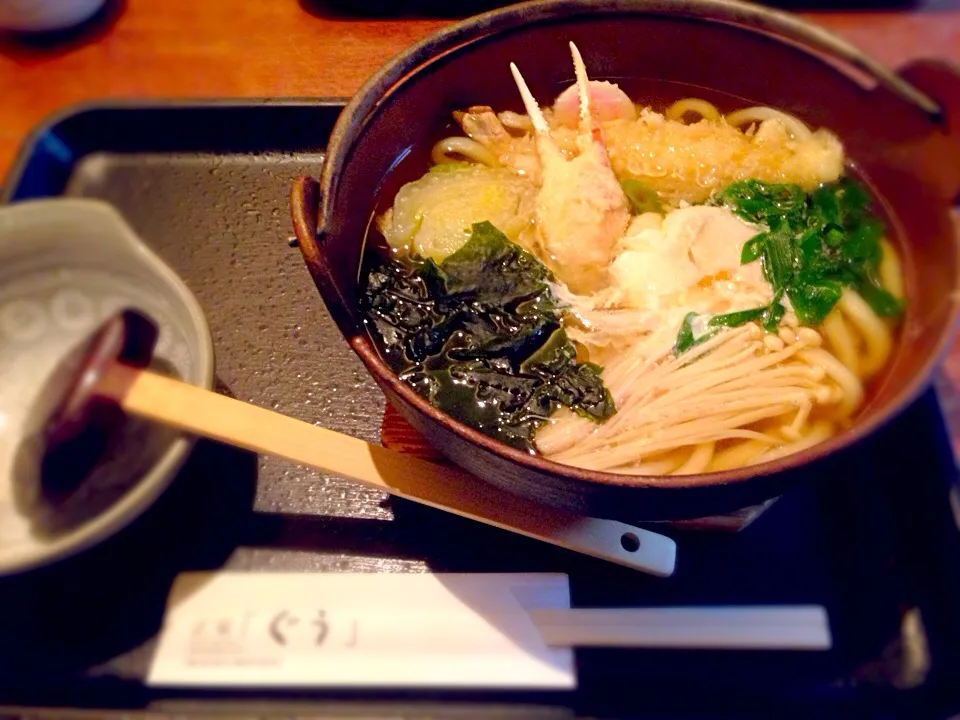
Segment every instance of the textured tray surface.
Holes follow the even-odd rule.
[[[385,401],[328,316],[297,251],[287,245],[290,225],[286,197],[292,179],[299,174],[319,174],[323,155],[199,156],[106,155],[96,154],[79,163],[65,191],[69,196],[102,198],[122,209],[134,228],[187,281],[209,318],[217,353],[217,377],[221,390],[238,398],[369,440],[377,441]],[[255,509],[266,512],[324,513],[349,517],[389,518],[389,513],[375,502],[383,495],[269,458],[260,458]]]
[[[0,581],[0,700],[95,703],[100,693],[123,705],[151,699],[140,689],[170,580],[179,569],[221,567],[250,570],[385,571],[558,571],[570,573],[574,605],[817,602],[829,607],[837,647],[825,654],[634,652],[579,652],[582,691],[575,698],[553,696],[546,704],[575,702],[584,712],[644,698],[648,708],[711,707],[746,699],[806,703],[861,701],[899,691],[925,692],[955,668],[957,629],[951,608],[960,604],[956,572],[943,572],[960,551],[946,498],[945,476],[954,469],[935,398],[930,393],[904,417],[852,455],[845,472],[784,497],[740,535],[679,534],[678,574],[665,582],[587,559],[362,489],[346,481],[204,442],[170,492],[140,522],[93,552],[31,576]],[[85,156],[55,172],[37,159],[25,168],[30,181],[14,182],[13,195],[64,194],[105,199],[115,204],[150,245],[183,276],[206,309],[215,336],[220,389],[237,397],[373,441],[379,438],[385,402],[328,317],[296,250],[289,249],[288,184],[300,172],[319,173],[322,154],[289,152],[309,138],[310,126],[291,109],[272,116],[270,106],[235,111],[238,123],[267,134],[242,141],[241,131],[202,153],[197,109],[164,110],[163,120],[127,117],[124,138],[81,137],[76,123],[60,136],[82,146]],[[913,607],[923,608],[920,635],[905,629]],[[162,153],[150,140],[164,129]],[[629,685],[631,696],[615,692]]]

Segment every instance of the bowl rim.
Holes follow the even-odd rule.
[[[940,107],[934,100],[843,39],[792,14],[736,0],[535,0],[477,15],[436,32],[393,58],[368,80],[347,105],[333,129],[320,183],[321,197],[317,236],[323,236],[343,166],[350,161],[350,148],[383,101],[429,63],[494,34],[541,21],[586,14],[611,13],[679,17],[728,25],[761,33],[797,47],[853,82],[862,84],[863,72],[935,121],[940,120]],[[380,357],[363,328],[363,322],[344,334],[370,373],[408,405],[466,441],[527,470],[559,478],[573,479],[598,487],[676,491],[724,486],[809,465],[860,442],[900,414],[929,385],[934,371],[949,350],[960,319],[960,295],[951,299],[950,314],[931,353],[916,373],[894,394],[884,410],[827,440],[778,459],[725,471],[678,476],[633,475],[590,470],[556,462],[518,450],[495,440],[441,412],[402,381]],[[960,284],[960,238],[954,232],[954,242],[958,249],[954,271],[955,283]],[[861,73],[846,72],[836,61]]]
[[[529,0],[473,16],[442,28],[397,54],[373,74],[351,98],[336,122],[328,141],[328,156],[322,170],[321,183],[323,189],[321,217],[328,217],[327,198],[335,194],[338,178],[345,163],[349,161],[348,153],[338,152],[349,135],[358,132],[390,92],[414,75],[411,70],[438,59],[467,45],[482,41],[487,36],[514,29],[522,25],[567,18],[575,14],[631,14],[687,18],[730,25],[773,36],[782,42],[788,42],[808,52],[816,51],[868,76],[935,120],[941,117],[941,107],[936,101],[875,59],[841,37],[794,14],[741,0]],[[852,80],[857,78],[856,73],[846,73]],[[833,65],[834,71],[843,72],[839,66]]]
[[[37,546],[8,560],[0,556],[0,576],[16,575],[63,560],[99,543],[123,529],[150,507],[171,483],[191,452],[197,438],[181,434],[173,440],[153,466],[130,488],[108,508],[52,542]],[[197,349],[197,372],[192,382],[207,390],[213,388],[215,363],[213,338],[205,315],[198,301],[182,279],[146,244],[113,206],[100,200],[65,198],[43,198],[20,201],[0,208],[0,212],[8,218],[18,215],[43,217],[50,208],[57,207],[81,216],[95,217],[112,225],[118,235],[123,235],[130,254],[147,272],[154,273],[171,292],[170,297],[183,306],[190,319],[190,333]]]

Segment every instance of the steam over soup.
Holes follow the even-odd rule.
[[[577,81],[544,110],[537,105],[516,66],[510,65],[527,114],[472,107],[453,115],[465,135],[443,139],[432,150],[433,165],[425,175],[403,186],[375,225],[390,251],[371,251],[363,303],[368,325],[385,359],[415,390],[443,411],[498,440],[571,466],[627,474],[684,474],[716,471],[768,461],[821,442],[846,426],[864,401],[864,385],[886,366],[903,303],[900,263],[863,189],[846,175],[842,143],[827,129],[812,131],[797,118],[768,107],[749,107],[726,115],[703,99],[681,98],[662,113],[636,105],[613,83],[589,81],[582,59],[571,43]]]

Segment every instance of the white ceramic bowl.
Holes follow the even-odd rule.
[[[0,29],[18,32],[41,32],[67,29],[86,21],[104,6],[106,0],[0,0]]]
[[[151,426],[138,426],[123,436],[91,483],[86,483],[62,505],[34,504],[23,488],[38,485],[36,466],[25,453],[29,411],[56,365],[109,315],[126,306],[141,309],[161,326],[155,355],[187,382],[207,388],[213,385],[214,365],[212,338],[201,308],[182,280],[144,244],[114,208],[104,202],[89,200],[53,199],[24,202],[0,209],[0,575],[18,572],[72,554],[114,533],[146,509],[168,485],[188,455],[194,440]]]

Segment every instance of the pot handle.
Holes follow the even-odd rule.
[[[290,210],[298,247],[314,282],[330,314],[347,340],[362,335],[362,325],[350,293],[346,293],[339,283],[330,258],[327,253],[327,241],[323,231],[318,227],[322,194],[319,181],[309,176],[300,176],[294,180],[290,193]]]
[[[943,188],[948,198],[956,204],[960,201],[960,67],[947,62],[936,60],[918,60],[907,65],[898,72],[902,78],[937,102],[941,109],[938,121],[941,133],[931,140],[930,152],[942,174],[943,180]]]

